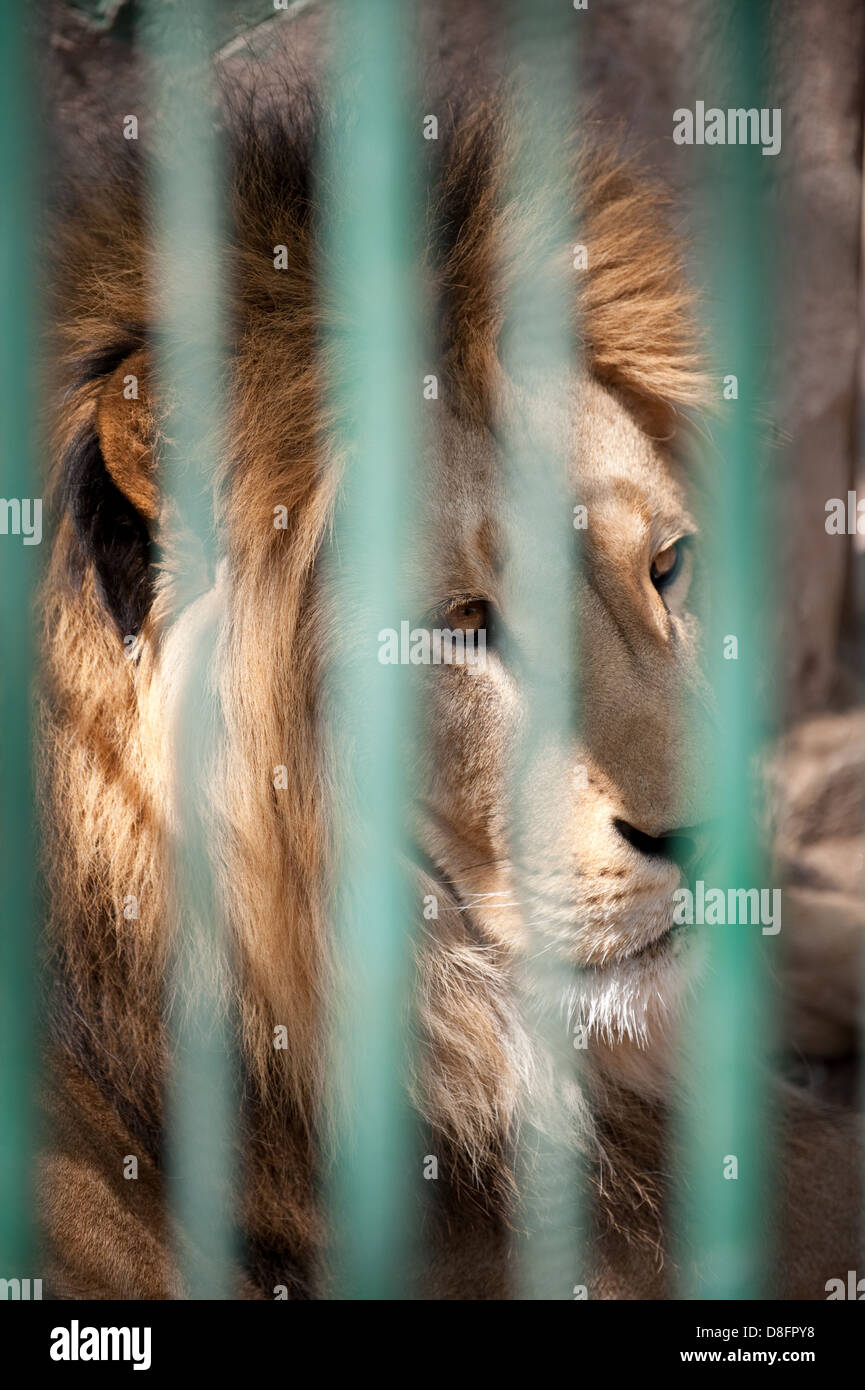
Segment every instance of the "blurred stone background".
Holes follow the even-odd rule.
[[[865,561],[852,538],[826,535],[825,502],[859,485],[865,497],[865,436],[861,275],[865,7],[860,0],[780,0],[772,6],[771,103],[783,109],[783,150],[772,162],[784,239],[777,249],[781,299],[778,323],[767,327],[765,346],[779,387],[773,410],[781,439],[773,459],[780,485],[775,534],[767,538],[779,556],[781,607],[778,632],[782,662],[778,692],[788,719],[849,704],[859,698]],[[592,121],[610,127],[674,192],[673,221],[696,245],[711,248],[712,230],[698,183],[698,162],[672,140],[672,112],[701,98],[712,104],[712,79],[706,66],[724,17],[724,5],[696,0],[590,0],[589,10],[574,14],[582,29],[582,85]],[[100,122],[147,110],[145,73],[132,45],[136,6],[129,0],[47,0],[45,8],[45,112],[57,159],[70,167]],[[219,60],[226,72],[263,91],[274,82],[291,85],[293,71],[315,80],[324,50],[328,0],[300,0],[291,11],[274,13],[271,4],[213,0],[224,43]],[[502,69],[502,7],[494,0],[424,0],[424,64],[434,84],[495,82]]]

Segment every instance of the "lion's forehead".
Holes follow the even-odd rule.
[[[645,538],[693,524],[683,483],[665,447],[648,436],[614,392],[589,377],[574,384],[566,399],[537,401],[539,434],[546,440],[559,439],[566,452],[571,479],[567,506],[574,509],[574,528],[584,535],[589,557],[597,546],[607,550],[639,545]],[[494,586],[507,552],[508,504],[504,451],[506,430],[479,429],[446,412],[427,448],[425,477],[419,487],[419,506],[425,545],[419,550],[418,567],[436,586],[485,591]],[[523,410],[522,427],[531,430],[532,421]]]

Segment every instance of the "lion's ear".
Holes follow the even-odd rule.
[[[113,361],[106,371],[104,359],[86,375],[88,384],[102,377],[92,420],[77,433],[64,458],[62,496],[74,526],[73,574],[80,581],[88,567],[92,568],[99,596],[122,638],[139,633],[152,601],[151,528],[158,511],[158,493],[154,473],[153,428],[145,351],[139,350]]]
[[[143,348],[121,363],[107,380],[100,394],[96,414],[96,428],[106,468],[115,484],[145,520],[152,523],[157,516],[158,494],[154,476],[153,421],[150,405],[149,376],[146,354]]]

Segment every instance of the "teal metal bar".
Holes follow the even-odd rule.
[[[179,609],[199,595],[202,568],[213,577],[219,557],[213,533],[214,481],[221,459],[227,386],[224,376],[226,266],[223,259],[222,167],[212,116],[209,57],[213,47],[209,5],[203,0],[167,5],[152,0],[145,34],[154,71],[157,149],[152,173],[156,210],[153,274],[159,312],[157,371],[162,404],[167,410],[160,473],[185,531],[194,538],[188,570],[177,577]],[[226,930],[215,890],[205,814],[210,798],[206,773],[217,765],[220,731],[211,671],[217,636],[211,624],[194,639],[173,739],[177,825],[174,848],[178,924],[172,993],[173,1073],[167,1104],[169,1186],[179,1254],[190,1298],[231,1298],[234,1219],[233,1125],[236,1102],[231,1023],[228,1011]]]
[[[39,159],[30,23],[33,17],[25,5],[0,6],[0,361],[0,647],[0,1032],[0,1278],[38,1277],[33,1243],[34,1093],[37,1041],[34,1012],[37,917],[36,860],[33,807],[31,706],[35,648],[35,627],[32,599],[41,547],[25,542],[16,508],[41,496],[35,427],[37,403],[36,352],[39,319],[37,198]]]
[[[725,890],[771,887],[757,827],[758,790],[753,758],[768,730],[760,673],[770,660],[770,569],[766,555],[772,527],[763,495],[767,378],[765,358],[771,335],[767,247],[767,181],[771,163],[756,144],[714,146],[701,153],[706,193],[711,202],[712,244],[707,248],[714,303],[711,338],[721,415],[713,429],[715,448],[708,466],[720,474],[719,509],[702,520],[711,559],[711,616],[707,642],[709,677],[718,709],[710,799],[719,825],[717,856],[701,871],[705,885]],[[767,1135],[771,1124],[765,1067],[772,1013],[766,954],[775,937],[764,937],[760,924],[703,925],[708,964],[684,1044],[684,1072],[688,1103],[679,1126],[685,1154],[678,1200],[679,1223],[680,1297],[709,1299],[757,1298],[763,1295],[768,1253]],[[759,108],[765,105],[766,6],[731,0],[716,71],[717,93],[705,106]],[[738,399],[722,399],[722,381],[731,374],[737,378]]]
[[[380,664],[378,633],[411,616],[406,578],[410,545],[409,492],[420,451],[415,415],[421,399],[415,318],[418,264],[410,232],[416,170],[422,146],[419,120],[411,125],[407,101],[408,28],[414,7],[397,0],[369,0],[333,8],[335,53],[330,79],[336,107],[332,142],[323,153],[323,289],[333,327],[327,344],[330,398],[335,423],[331,447],[346,463],[330,558],[338,615],[330,668],[333,734],[339,748],[339,775],[343,806],[336,833],[340,883],[334,915],[342,982],[332,1006],[331,1096],[336,1158],[327,1178],[332,1238],[331,1272],[337,1297],[371,1299],[407,1297],[406,1271],[412,1163],[420,1173],[421,1154],[413,1156],[405,1096],[411,966],[411,922],[418,912],[398,860],[408,827],[405,742],[411,719],[408,667]]]
[[[573,173],[570,157],[576,113],[575,38],[579,15],[556,0],[537,0],[530,6],[513,2],[509,12],[515,79],[513,128],[518,147],[509,193],[518,207],[521,251],[507,305],[502,357],[514,391],[500,422],[506,435],[508,570],[506,578],[508,624],[515,635],[527,721],[513,767],[513,861],[530,866],[543,851],[545,835],[535,841],[523,789],[547,752],[573,749],[577,733],[576,663],[578,639],[576,600],[577,549],[568,438],[576,357],[574,335],[576,295],[571,248],[576,241]],[[579,1081],[567,1002],[575,997],[575,966],[552,948],[540,922],[532,922],[530,884],[516,871],[516,889],[526,917],[527,959],[521,991],[526,1024],[551,1075],[551,1106],[532,1098],[518,1158],[521,1296],[531,1299],[570,1300],[588,1277],[582,1262],[579,1166],[567,1098],[575,1096]],[[550,821],[567,822],[570,786],[548,780]],[[544,623],[537,623],[538,595],[543,595]]]

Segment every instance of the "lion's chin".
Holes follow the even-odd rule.
[[[575,1028],[581,1022],[588,1037],[595,1037],[612,1044],[627,1040],[645,1046],[667,1032],[680,1016],[689,993],[699,973],[703,952],[693,935],[673,926],[643,947],[622,958],[584,968],[570,995],[569,1012]]]

